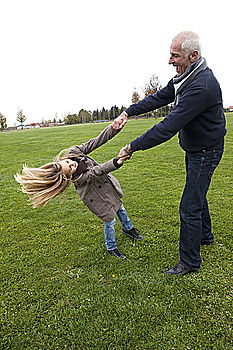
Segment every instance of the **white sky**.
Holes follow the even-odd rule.
[[[39,122],[57,117],[63,117],[68,113],[77,113],[82,108],[91,110],[131,104],[131,98],[134,87],[141,93],[144,86],[155,73],[163,86],[176,74],[174,68],[168,65],[170,43],[173,37],[182,30],[192,30],[198,33],[201,39],[203,56],[219,81],[222,88],[225,108],[233,104],[233,94],[232,81],[233,75],[232,60],[233,54],[232,35],[233,37],[231,0],[223,0],[215,2],[211,0],[179,1],[166,0],[162,1],[149,0],[0,0],[0,111],[7,119],[8,127],[16,124],[17,109],[21,108],[27,118],[26,122]]]

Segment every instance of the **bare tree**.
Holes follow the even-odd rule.
[[[157,91],[161,89],[161,85],[159,79],[157,75],[152,75],[150,79],[148,84],[145,84],[144,92],[145,96],[145,97],[151,94],[153,94],[157,92]]]
[[[140,96],[135,87],[134,89],[131,100],[133,102],[131,103],[136,103],[140,100]]]
[[[23,110],[21,109],[19,109],[17,113],[17,117],[16,120],[21,124],[23,124],[25,122],[26,118],[24,114],[23,115]]]

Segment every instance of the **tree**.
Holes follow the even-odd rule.
[[[100,115],[102,120],[108,120],[109,118],[109,111],[107,110],[103,107],[101,111],[100,110]]]
[[[17,117],[16,120],[21,124],[23,124],[25,122],[26,118],[24,114],[23,115],[23,110],[21,109],[19,109],[17,113]]]
[[[121,106],[120,111],[119,109],[119,114],[120,114],[124,111],[125,111],[127,107],[125,106]]]
[[[69,125],[74,124],[76,124],[80,122],[79,119],[78,115],[76,114],[68,114],[64,119],[65,124]]]
[[[149,83],[145,84],[145,86],[143,90],[144,92],[145,97],[146,97],[157,92],[158,91],[162,88],[161,84],[157,75],[156,76],[155,74],[151,76],[149,80]],[[160,109],[159,107],[159,109],[145,114],[145,116],[150,117],[158,117],[165,116],[165,109]]]
[[[152,88],[154,92],[152,93],[154,93],[161,89],[162,87],[162,86],[157,75],[152,75],[150,79],[150,85]]]
[[[110,120],[114,120],[120,113],[119,112],[119,108],[115,105],[116,106],[112,106],[108,114],[109,114],[109,116]]]
[[[152,75],[149,81],[149,83],[145,85],[144,91],[145,97],[151,94],[153,94],[157,92],[157,91],[161,89],[161,85],[160,83],[157,75]]]
[[[134,89],[131,100],[133,104],[138,102],[139,100],[140,102],[140,96],[135,87]]]
[[[98,110],[94,110],[92,114],[94,122],[95,121],[100,119],[99,113],[99,110],[97,109]]]
[[[92,115],[90,111],[87,111],[83,109],[81,109],[78,114],[78,119],[79,119],[81,123],[87,123],[91,121],[92,119]]]
[[[7,126],[6,122],[6,118],[0,111],[0,127],[1,129],[5,129]]]

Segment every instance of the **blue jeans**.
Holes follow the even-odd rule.
[[[114,228],[116,221],[115,217],[113,220],[109,221],[104,223],[104,229],[105,243],[108,250],[111,250],[116,249],[117,245],[116,247],[115,228]],[[122,226],[122,228],[129,230],[133,227],[133,226],[123,205],[122,205],[118,211],[117,212],[117,216]]]
[[[187,268],[194,270],[198,270],[201,264],[200,247],[202,240],[213,240],[213,234],[211,230],[211,220],[208,207],[208,202],[206,197],[210,184],[213,173],[220,161],[223,153],[223,145],[219,149],[211,150],[205,150],[195,153],[186,153],[186,183],[181,200],[180,207],[180,220],[181,224],[180,229],[180,260]]]

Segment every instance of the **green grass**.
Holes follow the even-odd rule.
[[[86,141],[100,132],[106,124],[83,125],[16,131],[0,134],[0,192],[0,244],[0,280],[1,285],[0,308],[0,349],[44,349],[137,350],[152,349],[167,350],[232,349],[232,216],[233,188],[232,171],[233,117],[229,114],[227,120],[228,131],[224,156],[214,175],[208,196],[216,241],[214,246],[201,248],[202,268],[198,273],[182,276],[167,276],[162,273],[178,261],[179,229],[179,202],[185,181],[184,154],[180,148],[176,137],[164,144],[144,152],[138,152],[114,174],[120,181],[125,194],[124,204],[134,224],[144,236],[144,241],[134,243],[120,233],[120,224],[116,225],[118,247],[130,259],[121,261],[108,255],[105,251],[102,222],[86,209],[71,186],[63,197],[55,199],[44,208],[34,209],[27,205],[27,199],[12,176],[26,163],[30,166],[39,166],[48,161],[62,149]],[[119,149],[154,124],[155,120],[131,120],[121,133],[105,145],[91,154],[100,163],[117,155]]]

